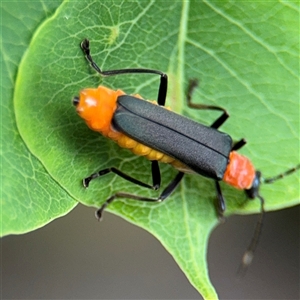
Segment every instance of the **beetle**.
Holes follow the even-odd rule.
[[[113,90],[103,86],[96,88],[88,88],[80,91],[80,95],[73,98],[73,103],[80,117],[84,119],[87,124],[91,129],[99,132],[104,136],[113,140],[121,146],[130,150],[137,155],[143,156],[151,161],[152,185],[146,183],[134,178],[113,166],[99,171],[83,179],[83,185],[87,188],[91,180],[112,172],[130,182],[146,188],[157,190],[162,182],[158,162],[171,164],[178,170],[177,174],[157,198],[146,197],[124,192],[118,192],[109,197],[96,213],[97,218],[101,219],[103,211],[109,203],[118,198],[128,198],[136,200],[152,202],[161,202],[168,198],[181,181],[185,173],[194,173],[210,178],[214,180],[217,193],[217,211],[221,218],[225,210],[225,202],[219,182],[223,181],[237,189],[244,190],[249,199],[259,198],[261,205],[261,216],[256,229],[256,233],[248,249],[248,255],[244,260],[249,260],[256,246],[264,213],[264,198],[260,195],[259,190],[261,183],[271,183],[295,171],[300,168],[300,164],[293,168],[281,174],[271,178],[263,179],[260,172],[255,169],[252,162],[246,157],[236,152],[247,143],[244,139],[234,143],[229,135],[218,130],[221,125],[227,120],[229,116],[226,110],[218,106],[196,104],[192,102],[192,94],[198,83],[197,80],[190,80],[187,92],[187,102],[189,107],[199,109],[216,110],[222,112],[221,116],[209,126],[198,123],[188,118],[175,113],[165,107],[168,82],[168,75],[158,70],[137,68],[102,71],[93,59],[90,53],[89,40],[85,39],[81,42],[81,48],[92,68],[102,76],[113,76],[123,74],[142,73],[160,75],[160,82],[157,99],[157,103],[144,100],[140,95],[127,95],[121,90]]]

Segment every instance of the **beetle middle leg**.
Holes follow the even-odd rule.
[[[212,123],[210,127],[217,129],[222,125],[223,125],[228,118],[229,118],[229,114],[228,113],[224,108],[217,106],[201,104],[197,104],[192,102],[192,95],[194,91],[194,90],[198,85],[198,80],[196,79],[191,79],[188,86],[186,98],[187,99],[187,103],[190,108],[206,110],[215,110],[220,111],[222,112],[221,116]],[[226,208],[225,199],[222,193],[221,187],[219,181],[215,180],[215,185],[217,196],[217,212],[220,219],[223,219],[223,215],[225,211]],[[241,140],[232,146],[232,150],[236,150],[242,147],[246,142],[245,140]]]
[[[219,181],[215,181],[215,185],[217,194],[217,209],[218,215],[220,219],[223,219],[223,215],[226,209],[225,199],[223,195]],[[237,142],[234,143],[232,147],[232,151],[235,151],[241,148],[246,144],[246,140],[244,139],[242,139]]]
[[[199,83],[197,79],[190,79],[186,97],[188,106],[191,108],[197,109],[208,110],[216,110],[221,111],[223,112],[221,116],[216,120],[212,123],[210,127],[217,129],[229,118],[229,114],[228,113],[224,108],[217,106],[201,104],[197,104],[192,102],[192,95],[194,90],[198,85]]]

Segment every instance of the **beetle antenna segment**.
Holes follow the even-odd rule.
[[[261,212],[255,228],[255,230],[251,241],[244,254],[242,258],[242,261],[237,271],[238,277],[243,277],[246,273],[247,269],[252,262],[254,255],[254,253],[256,249],[261,235],[263,222],[265,213],[264,206],[264,200],[262,196],[258,194],[257,196],[259,199],[261,203]]]
[[[258,192],[258,188],[261,183],[265,183],[269,184],[282,178],[293,173],[299,169],[300,169],[300,163],[294,167],[276,176],[265,179],[260,178],[260,174],[258,178],[260,180],[249,190],[250,194],[248,195],[251,199],[256,197],[260,200],[261,204],[261,213],[259,219],[257,223],[253,237],[248,247],[243,256],[242,261],[239,268],[237,274],[238,272],[239,277],[243,277],[245,274],[248,267],[251,263],[253,259],[255,250],[256,250],[261,233],[265,211],[264,208],[264,200],[262,196]],[[261,172],[256,172],[259,173]],[[252,197],[251,195],[252,192]]]
[[[262,182],[268,184],[283,178],[284,177],[293,173],[299,169],[300,169],[300,164],[299,164],[293,168],[290,169],[285,172],[282,173],[270,178],[263,179]]]

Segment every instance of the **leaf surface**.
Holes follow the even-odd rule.
[[[249,144],[240,151],[249,157],[265,176],[273,176],[299,163],[299,76],[298,72],[299,50],[299,13],[296,3],[246,2],[241,3],[196,1],[167,3],[154,1],[132,2],[111,1],[102,3],[89,1],[76,2],[70,1],[61,4],[53,16],[45,20],[32,37],[27,51],[20,66],[14,96],[15,111],[18,129],[28,148],[23,151],[41,162],[54,182],[58,183],[57,192],[63,192],[85,205],[99,207],[113,192],[124,191],[147,196],[156,196],[157,194],[131,184],[111,174],[92,182],[88,191],[82,188],[81,179],[100,169],[115,166],[134,177],[147,182],[151,182],[149,161],[135,156],[94,132],[90,131],[76,113],[70,101],[83,88],[104,84],[114,89],[121,88],[127,93],[138,93],[148,99],[156,99],[159,79],[152,75],[131,75],[101,78],[88,66],[79,47],[81,40],[88,37],[91,41],[92,53],[99,66],[105,70],[136,67],[157,69],[167,72],[169,76],[169,86],[167,104],[174,110],[209,126],[218,116],[216,112],[192,111],[185,106],[185,91],[189,78],[199,78],[200,86],[194,93],[194,102],[221,106],[227,109],[231,116],[221,130],[229,133],[234,139],[247,138]],[[116,201],[109,206],[108,210],[147,230],[157,237],[172,255],[192,283],[205,299],[215,299],[217,295],[209,280],[206,259],[208,238],[213,228],[218,224],[214,204],[215,194],[213,181],[198,176],[187,175],[174,194],[164,203],[152,204],[129,200]],[[282,209],[299,203],[299,175],[295,174],[271,185],[264,185],[260,191],[266,200],[266,210]],[[243,193],[222,184],[227,203],[227,215],[234,213],[251,213],[259,211],[259,201],[246,202]],[[166,186],[177,172],[166,164],[162,169],[162,187]],[[69,201],[67,196],[59,204]]]
[[[2,36],[3,38],[1,50],[1,89],[2,93],[1,102],[1,115],[2,127],[1,134],[1,235],[25,233],[40,227],[48,223],[52,220],[67,213],[78,203],[66,193],[55,180],[51,177],[42,164],[28,149],[21,137],[17,129],[13,103],[13,98],[18,65],[22,57],[28,46],[33,33],[39,24],[49,17],[61,2],[53,2],[46,4],[42,2],[23,2],[17,4],[14,2],[1,2],[2,20]]]

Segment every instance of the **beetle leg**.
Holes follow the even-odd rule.
[[[152,171],[151,169],[152,176],[152,180],[153,184],[151,185],[148,184],[138,180],[130,176],[125,173],[114,167],[104,169],[92,174],[89,176],[83,179],[83,185],[86,189],[89,185],[90,181],[91,181],[99,177],[107,174],[111,172],[114,173],[119,176],[128,181],[138,185],[144,187],[155,190],[159,189],[161,181],[160,171],[159,166],[157,161],[152,161]]]
[[[163,191],[159,197],[159,200],[162,201],[166,199],[166,198],[170,196],[170,195],[176,188],[182,179],[184,175],[184,173],[182,172],[178,172],[178,174],[176,176]]]
[[[241,149],[247,142],[245,139],[243,139],[239,140],[240,141],[234,143],[231,150],[234,151]]]
[[[161,202],[165,200],[176,188],[180,182],[183,177],[184,173],[183,172],[179,172],[176,176],[163,191],[159,197],[157,198],[145,197],[137,195],[124,192],[118,192],[113,195],[107,199],[101,207],[97,210],[95,214],[97,219],[100,221],[101,220],[104,209],[112,202],[116,199],[121,198],[126,198],[140,201],[153,202]]]
[[[158,161],[154,160],[156,161],[151,161],[151,170],[152,176],[153,188],[154,190],[158,190],[160,188],[161,180],[161,176]]]
[[[102,76],[113,76],[123,74],[143,73],[148,74],[156,74],[160,76],[160,82],[158,94],[157,101],[159,105],[164,106],[165,104],[167,92],[168,84],[168,79],[167,74],[162,72],[158,70],[150,69],[136,68],[124,69],[112,70],[102,71],[101,69],[96,63],[93,59],[90,53],[89,41],[88,39],[84,39],[80,44],[81,48],[84,53],[86,58],[90,64],[93,69]]]
[[[196,79],[191,79],[189,82],[188,91],[187,89],[187,94],[186,99],[187,97],[187,103],[190,108],[208,110],[216,110],[221,111],[223,112],[221,116],[215,121],[213,123],[210,127],[217,129],[228,119],[229,115],[225,109],[221,107],[217,106],[207,105],[201,104],[197,104],[192,102],[192,95],[194,90],[198,85],[198,80]]]
[[[219,218],[222,219],[223,217],[224,212],[226,208],[225,201],[225,199],[222,193],[221,187],[220,186],[219,181],[215,181],[215,185],[217,193],[217,210]]]

